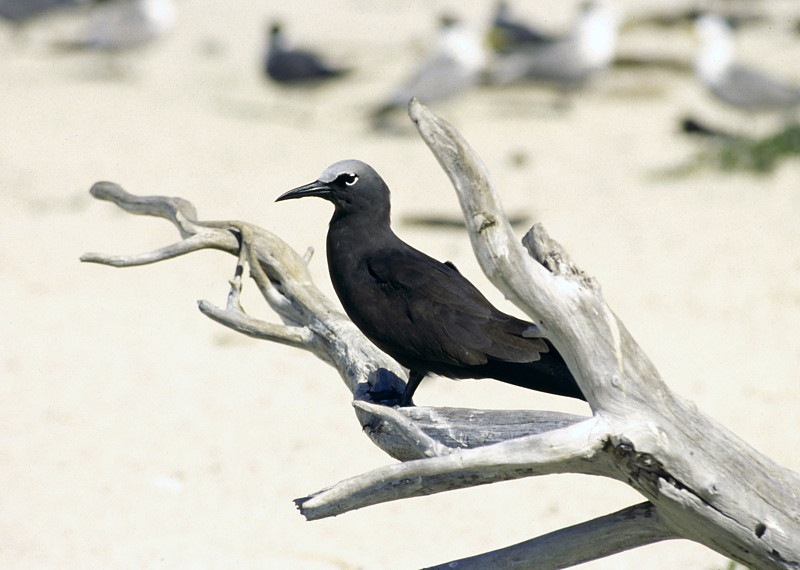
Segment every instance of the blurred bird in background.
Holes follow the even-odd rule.
[[[92,2],[87,24],[76,39],[55,43],[56,47],[67,50],[83,50],[87,49],[113,52],[142,47],[168,34],[174,27],[176,16],[176,8],[173,0],[101,0]]]
[[[43,16],[50,14],[72,7],[90,4],[89,0],[0,0],[0,17],[12,24],[16,26],[23,26],[31,21]]]
[[[468,90],[477,84],[486,62],[486,53],[479,34],[462,22],[454,17],[447,15],[440,18],[438,34],[435,44],[429,54],[419,64],[416,69],[388,98],[372,115],[373,126],[380,128],[387,126],[388,117],[394,110],[405,110],[411,98],[416,97],[426,104],[450,98]]]
[[[767,111],[778,111],[789,112],[800,106],[800,86],[790,84],[759,70],[740,65],[735,60],[735,44],[732,30],[724,18],[714,14],[703,14],[696,19],[695,27],[700,43],[694,61],[694,66],[697,77],[716,98],[731,106],[748,112]]]
[[[597,1],[584,5],[571,31],[566,35],[544,39],[538,42],[524,42],[508,45],[501,44],[489,66],[486,76],[487,83],[502,85],[527,81],[551,83],[563,91],[580,87],[598,72],[609,66],[614,59],[620,17],[615,6],[605,1]],[[497,35],[501,38],[506,37],[501,30]]]
[[[281,23],[275,22],[270,27],[268,34],[266,52],[264,56],[264,73],[271,80],[281,84],[298,85],[318,85],[328,80],[340,77],[348,73],[349,69],[331,67],[323,61],[319,55],[309,51],[290,48]]]
[[[509,53],[524,47],[537,47],[553,41],[553,36],[537,29],[522,21],[513,17],[509,3],[503,0],[497,3],[488,38],[490,46],[498,53]]]

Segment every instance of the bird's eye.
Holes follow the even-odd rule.
[[[344,174],[340,176],[340,179],[348,186],[353,186],[358,180],[358,176],[354,174],[351,174],[347,173],[349,174]]]

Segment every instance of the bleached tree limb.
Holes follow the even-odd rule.
[[[410,108],[412,120],[456,187],[476,255],[491,281],[536,322],[564,356],[592,408],[593,418],[534,411],[483,411],[442,408],[389,408],[369,402],[402,391],[402,369],[371,344],[312,284],[304,260],[273,234],[245,222],[200,222],[191,203],[177,198],[133,196],[112,183],[98,183],[91,191],[99,199],[111,200],[132,213],[161,216],[177,226],[183,241],[147,254],[128,256],[86,255],[83,260],[123,267],[158,261],[200,249],[221,249],[238,257],[225,309],[201,301],[203,313],[240,332],[309,350],[336,368],[354,397],[357,417],[372,441],[404,463],[381,468],[297,501],[308,518],[322,518],[380,502],[519,477],[568,471],[606,476],[629,484],[647,499],[646,503],[474,559],[470,565],[492,560],[532,568],[564,567],[650,542],[676,537],[694,540],[748,566],[760,568],[800,568],[800,476],[772,462],[668,389],[651,362],[603,299],[598,284],[579,269],[540,225],[535,225],[520,244],[509,227],[484,165],[457,131],[415,101]],[[248,316],[238,301],[245,266],[283,324],[267,323]]]
[[[672,392],[664,384],[654,366],[602,298],[598,287],[568,260],[561,247],[536,225],[526,239],[527,250],[517,241],[506,220],[482,162],[457,131],[415,100],[409,108],[412,120],[450,178],[459,197],[476,255],[489,279],[508,297],[538,323],[566,359],[596,416],[605,418],[612,433],[619,434],[613,448],[628,482],[652,502],[667,526],[680,536],[700,542],[746,565],[761,568],[800,568],[800,477],[771,461]]]
[[[357,400],[353,404],[358,408],[367,409],[371,412],[372,424],[363,428],[369,434],[373,431],[379,431],[384,444],[398,431],[398,437],[414,437],[417,432],[409,432],[404,428],[395,430],[396,414],[399,414],[418,429],[448,449],[467,449],[489,445],[510,439],[547,432],[573,425],[588,419],[584,416],[541,410],[522,410],[506,411],[454,408],[411,407],[397,409],[370,404]],[[423,457],[430,455],[423,446]],[[402,457],[402,459],[417,458],[413,457]]]
[[[346,480],[311,496],[296,501],[302,514],[310,520],[339,515],[345,512],[384,502],[426,495],[461,488],[530,476],[557,473],[601,474],[610,471],[604,463],[608,458],[604,453],[606,431],[599,418],[591,418],[569,427],[439,456],[391,465]]]
[[[358,411],[365,413],[366,417],[370,418],[370,422],[362,426],[365,431],[369,431],[370,436],[375,432],[385,438],[384,434],[393,432],[412,446],[424,457],[432,457],[450,454],[455,449],[445,445],[429,435],[421,425],[415,422],[397,409],[383,405],[379,405],[356,399],[353,404]]]
[[[202,300],[197,303],[200,311],[213,320],[235,331],[257,339],[268,340],[300,348],[305,348],[311,343],[313,333],[304,327],[294,327],[270,323],[253,318],[238,310],[222,309],[206,301]]]
[[[535,569],[540,570],[554,570],[586,562],[634,548],[677,537],[668,532],[659,517],[657,509],[650,502],[644,502],[598,518],[552,532],[530,540],[498,550],[432,567],[428,570],[482,570],[487,568],[520,569],[532,568],[531,561],[535,561]]]
[[[209,239],[207,235],[196,235],[179,242],[148,252],[136,255],[120,256],[106,255],[95,253],[88,253],[81,256],[81,261],[100,263],[117,267],[131,267],[149,264],[170,259],[196,251],[213,247],[214,241]]]

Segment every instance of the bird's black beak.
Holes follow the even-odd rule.
[[[286,192],[277,198],[276,202],[292,199],[310,196],[314,196],[326,198],[331,194],[331,188],[325,183],[318,181],[314,181],[314,182],[295,188]]]

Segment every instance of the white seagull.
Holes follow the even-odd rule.
[[[620,19],[617,8],[609,2],[597,1],[584,5],[580,14],[570,33],[538,45],[526,46],[507,54],[501,54],[493,61],[487,74],[487,81],[496,84],[507,84],[520,81],[542,81],[554,83],[562,88],[572,88],[580,86],[596,73],[610,65],[615,55],[617,35]]]
[[[106,0],[93,2],[88,22],[80,37],[76,40],[59,44],[64,49],[91,49],[103,51],[120,51],[143,46],[167,34],[173,28],[176,17],[176,10],[173,0]]]
[[[700,41],[700,45],[694,60],[695,72],[704,85],[718,98],[726,104],[751,112],[760,111],[789,111],[800,105],[800,87],[785,82],[758,70],[742,66],[735,61],[735,46],[732,32],[726,21],[722,17],[712,14],[704,14],[695,21],[695,28]]]
[[[440,21],[439,35],[430,55],[404,83],[394,91],[388,99],[374,114],[374,118],[379,119],[392,110],[400,108],[405,109],[412,97],[418,97],[424,104],[448,98],[467,90],[477,83],[486,61],[486,55],[480,36],[466,25],[453,18],[445,16]]]

